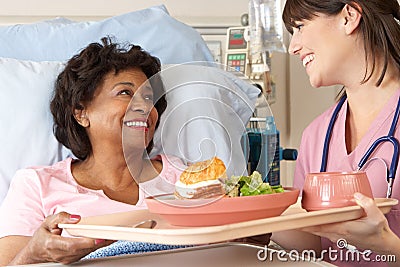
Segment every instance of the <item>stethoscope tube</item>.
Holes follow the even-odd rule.
[[[373,152],[381,143],[388,142],[392,143],[393,147],[393,154],[391,163],[390,168],[386,170],[387,172],[386,176],[388,184],[387,197],[390,198],[392,193],[392,188],[396,173],[399,159],[399,141],[394,137],[394,133],[400,116],[400,97],[399,97],[396,109],[394,116],[388,135],[381,137],[374,141],[360,161],[358,165],[359,170],[364,166]],[[338,114],[344,103],[347,97],[344,95],[337,104],[330,120],[324,142],[324,146],[322,158],[320,172],[326,172],[328,152],[329,152],[329,145],[333,130],[334,124],[337,118]]]
[[[326,172],[328,154],[329,150],[329,145],[333,130],[334,125],[336,121],[338,114],[345,101],[347,98],[346,94],[342,96],[335,109],[330,120],[325,138],[324,142],[324,146],[320,171],[321,172]]]
[[[358,165],[359,169],[361,169],[367,161],[370,156],[379,144],[389,141],[393,144],[394,151],[393,152],[392,161],[389,170],[387,170],[387,179],[392,178],[394,178],[396,171],[398,163],[399,147],[399,143],[397,139],[392,136],[384,136],[379,138],[369,147],[369,148],[363,157],[360,161]]]

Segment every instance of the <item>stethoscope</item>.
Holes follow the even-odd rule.
[[[389,169],[386,174],[388,185],[387,194],[387,198],[391,198],[393,183],[395,178],[399,157],[399,142],[394,136],[394,132],[399,118],[400,112],[400,96],[399,98],[394,116],[388,135],[381,137],[374,141],[360,161],[358,165],[358,170],[360,170],[364,165],[377,147],[380,144],[388,141],[392,144],[394,149],[391,164]],[[329,148],[329,144],[331,137],[335,121],[336,121],[338,114],[344,103],[347,97],[345,94],[340,100],[337,105],[330,120],[324,143],[324,146],[320,171],[325,173],[327,165],[327,159]]]

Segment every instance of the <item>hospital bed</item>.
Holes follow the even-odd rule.
[[[56,18],[28,24],[11,25],[0,27],[0,83],[2,87],[0,91],[0,146],[0,204],[5,196],[10,182],[16,170],[36,165],[48,165],[73,155],[70,151],[57,142],[52,133],[52,119],[48,108],[54,81],[68,59],[90,43],[99,41],[102,36],[113,36],[118,41],[138,44],[153,55],[159,57],[163,66],[163,80],[166,84],[168,108],[161,118],[159,130],[156,132],[154,153],[174,154],[189,162],[206,159],[213,155],[219,156],[227,163],[229,174],[246,172],[246,164],[239,150],[241,134],[253,112],[259,90],[241,77],[224,71],[223,67],[213,62],[213,57],[198,32],[170,16],[165,6],[161,5],[116,16],[97,21],[74,21],[64,18]],[[114,260],[113,265],[131,265],[138,261],[159,261],[160,255],[170,255],[179,251],[175,256],[182,259],[189,256],[203,258],[204,252],[222,256],[240,250],[246,251],[243,255],[261,248],[225,244],[225,245],[198,247],[200,249],[171,247],[143,246],[121,254],[126,254],[159,250],[169,250],[164,254],[160,253],[146,254],[150,257],[137,257],[109,258],[110,254],[104,255],[109,260]],[[89,259],[84,264],[97,266],[110,264],[110,262]],[[189,127],[184,126],[189,119],[194,117],[208,119],[198,120]],[[208,99],[207,110],[199,99]],[[186,115],[175,119],[173,112]],[[99,253],[91,258],[102,257]],[[156,146],[162,143],[166,145]]]

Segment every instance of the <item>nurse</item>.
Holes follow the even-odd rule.
[[[331,0],[327,1],[315,0],[287,0],[283,13],[283,18],[286,28],[292,35],[289,47],[290,54],[298,56],[305,68],[312,86],[316,88],[323,86],[344,85],[338,97],[344,101],[341,107],[336,104],[314,120],[304,131],[299,151],[294,180],[294,187],[303,188],[306,173],[324,171],[355,171],[360,161],[376,139],[388,135],[393,124],[392,134],[395,139],[400,139],[400,130],[395,115],[400,95],[400,8],[397,0]],[[353,196],[357,203],[364,209],[366,216],[358,220],[301,229],[313,234],[306,236],[306,232],[274,233],[272,239],[284,247],[290,249],[305,249],[326,250],[330,247],[336,249],[336,242],[341,239],[354,246],[360,251],[369,250],[381,255],[395,255],[398,261],[390,264],[400,265],[400,207],[396,205],[388,215],[383,215],[371,199],[357,193]],[[394,151],[392,142],[384,142],[375,148],[370,157],[382,159],[372,161],[365,166],[375,198],[386,197],[388,185],[385,164],[389,170],[393,160],[398,160],[398,154],[393,158]],[[392,170],[394,181],[391,198],[400,198],[400,172],[397,165],[393,163]],[[342,266],[360,265],[360,262],[338,257],[335,264]],[[379,266],[374,254],[369,256],[371,266]],[[336,108],[338,112],[330,131],[328,126]],[[329,133],[330,137],[328,144],[324,148],[325,137]],[[294,244],[293,239],[300,240],[301,244]],[[324,257],[329,261],[334,260]]]

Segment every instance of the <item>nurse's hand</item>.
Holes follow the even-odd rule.
[[[335,243],[340,239],[345,239],[349,245],[350,244],[362,250],[368,249],[381,254],[396,254],[400,253],[400,240],[392,231],[389,227],[388,222],[383,214],[376,205],[373,199],[367,197],[359,193],[355,193],[354,197],[358,205],[364,209],[365,216],[359,219],[351,221],[303,228],[301,230],[315,234],[329,239]]]
[[[76,215],[71,215],[62,211],[61,213],[47,217],[39,228],[30,239],[24,248],[17,255],[11,263],[13,264],[30,263],[57,262],[67,264],[74,262],[80,259],[91,252],[101,247],[111,244],[113,241],[98,240],[87,238],[80,238],[62,237],[61,235],[62,229],[58,228],[58,223],[70,223],[74,224],[80,222],[80,216]]]

